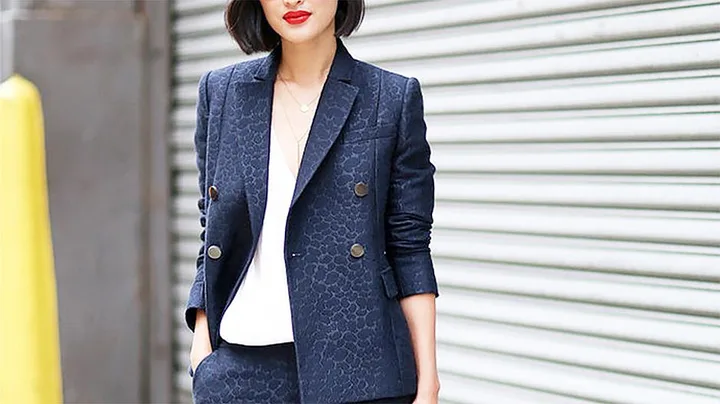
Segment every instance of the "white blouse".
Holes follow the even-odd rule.
[[[222,338],[227,342],[246,345],[266,345],[293,341],[289,294],[284,257],[285,231],[286,223],[295,185],[295,177],[285,162],[280,145],[271,129],[268,175],[268,192],[266,210],[257,248],[244,279],[222,318],[219,331]]]

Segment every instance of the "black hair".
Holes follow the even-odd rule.
[[[280,42],[280,37],[270,26],[265,16],[259,0],[229,0],[225,10],[225,22],[226,28],[235,41],[246,54],[270,51]],[[338,5],[335,17],[335,33],[336,37],[348,36],[358,28],[364,16],[365,8],[364,0],[338,0]]]

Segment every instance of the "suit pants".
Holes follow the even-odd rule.
[[[193,399],[195,404],[231,403],[236,404],[295,404],[300,403],[295,353],[295,347],[292,342],[261,346],[251,346],[232,344],[222,341],[219,347],[199,363],[194,373],[192,381]],[[410,404],[414,399],[415,395],[358,402],[353,404]]]

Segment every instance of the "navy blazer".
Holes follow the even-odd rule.
[[[415,363],[408,327],[398,299],[423,292],[439,295],[429,248],[434,200],[434,168],[426,135],[422,96],[419,82],[354,59],[340,41],[320,97],[299,170],[286,228],[285,257],[301,395],[303,403],[335,403],[414,394],[417,388]],[[219,321],[243,278],[257,246],[266,204],[270,130],[274,82],[281,52],[279,46],[266,57],[237,64],[205,73],[200,80],[195,143],[201,195],[199,204],[203,243],[197,261],[197,275],[191,288],[185,314],[188,326],[193,329],[197,307],[207,312],[212,348],[219,346]]]

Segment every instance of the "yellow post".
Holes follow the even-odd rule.
[[[33,84],[19,76],[14,76],[0,85],[0,309],[2,313],[0,327],[0,403],[53,404],[62,402],[62,391],[56,289],[49,216],[45,160],[45,144],[40,94]]]

